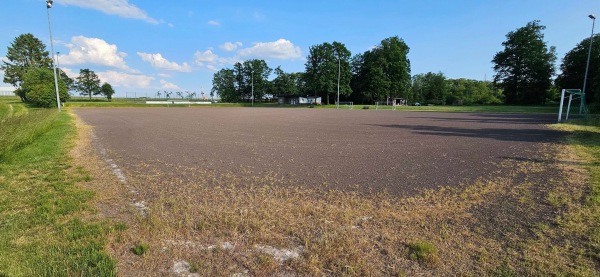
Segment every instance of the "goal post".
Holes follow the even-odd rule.
[[[338,110],[341,106],[345,107],[349,109],[353,109],[353,102],[351,101],[346,101],[344,102],[340,101],[335,103]]]
[[[585,101],[585,94],[579,89],[562,89],[561,92],[560,102],[558,116],[558,124],[563,120],[562,117],[564,106],[564,101],[568,93],[568,98],[567,109],[565,115],[565,121],[569,120],[569,116],[571,109],[571,107],[573,100],[579,100],[579,114],[583,114],[587,112],[587,109]]]

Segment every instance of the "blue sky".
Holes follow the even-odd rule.
[[[416,1],[392,0],[356,1],[352,0],[254,1],[212,1],[190,0],[167,1],[151,0],[55,0],[50,12],[55,51],[60,52],[58,64],[74,77],[81,68],[88,68],[96,72],[102,80],[112,84],[119,95],[153,96],[156,91],[192,91],[209,93],[214,72],[225,67],[231,68],[234,62],[256,58],[265,60],[272,69],[280,65],[287,72],[303,71],[310,46],[326,42],[340,41],[354,54],[364,52],[385,38],[398,35],[410,46],[411,73],[442,72],[449,78],[492,79],[494,72],[490,61],[495,53],[501,50],[505,35],[533,20],[540,20],[547,28],[544,32],[547,43],[556,47],[558,55],[557,67],[566,52],[591,34],[592,21],[587,14],[600,14],[600,2],[591,0],[494,0]],[[3,0],[0,16],[0,58],[4,59],[8,45],[20,34],[31,33],[50,47],[45,0]]]

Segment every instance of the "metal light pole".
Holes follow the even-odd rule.
[[[340,87],[340,83],[341,71],[340,62],[341,60],[338,54],[338,74],[337,91],[337,97],[336,108],[339,109],[339,103]]]
[[[251,96],[252,106],[253,108],[254,98],[254,91],[253,76],[253,68],[251,68]]]
[[[59,58],[60,52],[57,51],[56,54],[57,70],[57,79],[60,79],[61,78],[60,73],[60,67]]]
[[[61,110],[61,106],[59,92],[57,74],[57,70],[55,60],[55,54],[53,46],[53,42],[51,28],[51,24],[49,11],[52,6],[53,2],[52,0],[47,0],[46,2],[47,6],[48,24],[49,28],[50,38],[52,57],[52,65],[54,74],[55,90],[56,94],[57,106],[60,113]]]
[[[589,48],[587,61],[585,73],[584,77],[583,90],[582,89],[583,94],[581,97],[580,112],[579,110],[580,115],[583,111],[585,98],[586,87],[587,83],[587,79],[589,67],[591,52],[593,43],[593,39],[595,22],[596,17],[592,14],[591,13],[588,17],[593,20],[592,28],[592,32],[590,38],[590,44]]]

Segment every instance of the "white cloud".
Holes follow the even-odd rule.
[[[55,0],[59,3],[65,5],[71,5],[80,7],[85,8],[97,10],[110,15],[115,15],[126,18],[137,19],[143,20],[149,23],[158,24],[158,20],[148,16],[146,12],[134,5],[128,2],[128,0]]]
[[[238,54],[243,57],[249,57],[267,59],[277,59],[284,60],[302,58],[302,52],[300,47],[294,45],[291,41],[284,39],[280,39],[273,42],[261,42],[255,43],[252,47],[239,50]]]
[[[150,76],[138,74],[134,74],[118,72],[114,71],[108,71],[104,72],[98,72],[97,74],[102,82],[107,82],[116,87],[141,89],[139,88],[150,88],[150,84],[155,78]]]
[[[157,75],[162,78],[168,78],[172,77],[172,75],[163,73],[158,73]]]
[[[180,87],[172,83],[168,82],[164,80],[160,80],[161,88],[162,89],[172,90],[176,90],[178,91],[183,90]]]
[[[128,55],[123,52],[119,52],[117,46],[113,44],[110,44],[103,40],[98,38],[90,38],[82,36],[76,36],[71,39],[71,43],[66,45],[69,49],[69,53],[66,55],[61,55],[59,62],[65,65],[74,65],[90,63],[107,66],[129,71],[133,71],[125,64],[124,58]]]
[[[195,63],[202,66],[202,65],[209,64],[213,64],[217,63],[219,59],[218,55],[215,54],[209,49],[203,52],[197,51],[194,55],[195,59]]]
[[[64,67],[59,68],[66,73],[65,74],[71,78],[75,78],[79,76],[79,73],[78,72],[74,72],[72,69]]]
[[[209,20],[207,23],[210,25],[216,26],[220,26],[220,22],[213,20]]]
[[[185,62],[181,65],[174,62],[169,61],[163,57],[160,53],[152,54],[140,52],[137,52],[137,55],[141,57],[143,61],[150,63],[153,67],[161,69],[182,72],[191,72],[192,70],[190,66]]]
[[[231,43],[233,42],[227,42],[220,46],[218,46],[222,49],[226,51],[233,51],[237,49],[237,48],[242,46],[243,44],[240,42]]]
[[[168,25],[169,27],[173,28],[176,26],[172,23],[168,23]]]

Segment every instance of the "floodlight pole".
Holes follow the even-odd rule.
[[[53,2],[52,0],[47,0],[46,2],[47,6],[48,26],[49,26],[50,40],[52,56],[52,65],[54,74],[55,90],[56,94],[57,106],[60,113],[61,109],[61,106],[59,92],[57,74],[57,70],[55,60],[55,54],[53,46],[53,42],[51,28],[51,24],[50,15],[49,11],[52,6]]]
[[[60,73],[60,67],[59,58],[60,52],[57,51],[56,54],[57,70],[57,79],[60,79],[61,78]]]
[[[340,64],[341,62],[341,57],[340,59],[339,54],[338,52],[338,74],[337,91],[337,95],[336,108],[339,109],[339,104],[340,86],[341,68]]]
[[[254,87],[253,76],[254,74],[253,75],[254,70],[253,72],[253,67],[251,67],[251,96],[252,106],[253,108],[254,98]]]
[[[590,38],[590,43],[587,60],[585,73],[584,77],[584,81],[581,98],[580,102],[580,109],[579,113],[582,114],[584,106],[585,96],[586,91],[587,79],[589,67],[591,52],[593,43],[593,39],[595,23],[595,19],[596,19],[595,15],[591,14],[588,17],[593,20],[592,28],[592,32]]]

